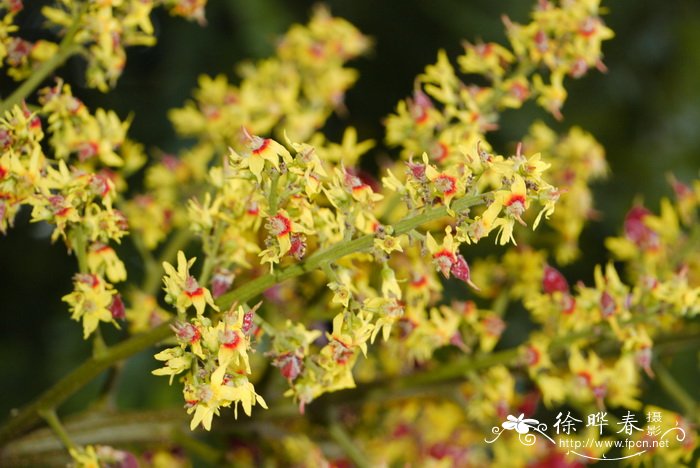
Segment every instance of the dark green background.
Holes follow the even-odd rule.
[[[502,149],[522,136],[534,118],[542,118],[559,130],[578,124],[594,134],[606,148],[613,177],[596,186],[596,205],[605,215],[586,230],[584,237],[585,260],[566,270],[573,278],[589,279],[593,264],[605,261],[602,239],[619,231],[624,214],[637,194],[643,194],[648,206],[656,208],[659,197],[668,193],[664,175],[669,170],[685,181],[698,176],[700,141],[700,2],[689,0],[648,1],[626,0],[603,3],[611,10],[605,19],[618,36],[603,45],[608,74],[591,73],[580,81],[569,81],[570,98],[564,109],[565,121],[560,124],[533,106],[504,114],[502,129],[491,138]],[[151,149],[176,151],[184,142],[176,140],[166,117],[167,110],[181,105],[189,96],[200,73],[233,75],[233,65],[245,58],[265,57],[273,51],[275,39],[293,22],[306,22],[313,2],[297,0],[211,0],[207,10],[208,26],[203,28],[157,11],[154,17],[159,43],[155,48],[129,49],[127,69],[115,90],[106,96],[82,86],[80,60],[74,59],[61,71],[92,109],[99,106],[114,109],[123,119],[132,111],[135,116],[130,134]],[[412,90],[414,77],[435,60],[438,48],[445,48],[453,59],[461,50],[461,39],[504,40],[501,13],[524,22],[531,3],[521,0],[394,0],[340,0],[327,2],[333,13],[346,18],[375,40],[374,52],[352,64],[361,71],[360,81],[347,95],[348,118],[333,118],[326,129],[332,137],[339,138],[345,125],[357,126],[361,138],[383,139],[382,119]],[[10,408],[22,405],[80,362],[90,350],[81,338],[81,325],[71,321],[60,297],[70,291],[70,279],[76,267],[62,245],[49,245],[44,227],[28,224],[26,211],[18,218],[17,227],[0,239],[0,395],[0,420],[6,416]],[[148,352],[129,364],[118,399],[127,406],[165,406],[180,399],[178,388],[167,389],[166,379],[153,377],[148,372],[155,364]],[[33,36],[41,20],[31,8],[20,19]],[[367,158],[396,152],[379,145]],[[67,408],[80,406],[89,394],[73,399]],[[11,90],[6,80],[2,82],[4,96]],[[127,264],[133,263],[128,247],[125,252]]]

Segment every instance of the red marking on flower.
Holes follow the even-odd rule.
[[[65,207],[60,209],[55,212],[55,216],[58,217],[62,218],[63,217],[67,217],[70,212],[72,211],[72,207],[68,206]]]
[[[192,298],[199,297],[203,295],[203,288],[200,287],[195,290],[191,292],[189,291],[185,291],[185,293],[188,297],[192,299]]]
[[[590,373],[586,371],[582,371],[577,373],[577,376],[579,379],[585,386],[590,387],[592,383],[592,377]]]
[[[470,274],[470,270],[469,266],[467,262],[461,254],[458,254],[450,269],[451,274],[457,278],[463,281],[473,288],[479,291],[479,288],[471,281]]]
[[[265,151],[269,147],[271,143],[271,139],[262,139],[259,137],[254,137],[253,141],[252,154],[259,155]]]
[[[617,305],[615,299],[607,290],[602,292],[600,299],[601,314],[605,319],[613,315],[617,309]]]
[[[105,197],[109,193],[110,189],[110,184],[108,178],[102,175],[98,174],[92,174],[90,177],[90,187],[93,192],[101,196],[101,197]]]
[[[34,116],[30,121],[30,127],[32,130],[36,130],[41,129],[41,121],[39,117],[38,116]]]
[[[8,170],[2,166],[0,166],[0,180],[4,179],[8,173]]]
[[[260,211],[258,203],[256,201],[252,201],[247,205],[246,212],[246,213],[250,215],[256,216],[258,215]]]
[[[196,297],[200,297],[204,295],[204,291],[203,288],[199,286],[197,281],[193,276],[188,276],[185,282],[184,289],[184,293],[191,299]]]
[[[588,70],[588,65],[584,58],[577,58],[574,62],[570,71],[570,75],[574,78],[579,78],[585,75]]]
[[[487,316],[482,320],[486,333],[492,336],[498,337],[502,334],[506,327],[505,323],[500,317],[494,316]]]
[[[212,121],[218,120],[221,116],[221,110],[217,106],[213,105],[205,105],[201,107],[201,111],[207,120]]]
[[[111,303],[108,308],[111,313],[113,318],[117,320],[123,320],[125,317],[125,306],[122,299],[120,294],[116,294],[113,298]]]
[[[164,154],[161,159],[161,162],[165,168],[172,172],[174,172],[182,165],[182,161],[176,156],[171,154]]]
[[[306,252],[307,245],[305,236],[300,233],[292,233],[290,238],[291,246],[288,254],[299,260],[303,258]]]
[[[494,47],[492,43],[481,43],[474,46],[474,50],[480,57],[485,58],[491,55],[493,52]]]
[[[85,161],[97,155],[99,151],[99,144],[94,141],[81,142],[77,147],[78,157],[81,162]]]
[[[93,289],[100,285],[100,281],[99,277],[94,274],[84,273],[79,273],[74,276],[74,282],[85,284],[89,286]]]
[[[253,326],[253,322],[255,310],[254,309],[250,309],[244,313],[242,324],[242,328],[243,332],[247,334],[252,328]]]
[[[196,399],[185,400],[185,408],[187,409],[191,408],[195,406],[200,402],[198,401],[200,400]]]
[[[519,82],[514,82],[511,86],[509,90],[510,95],[516,99],[521,102],[525,101],[529,95],[529,90],[527,86]]]
[[[410,282],[410,286],[414,287],[415,288],[420,288],[428,284],[428,280],[427,275],[422,275],[419,277],[415,278]]]
[[[336,337],[333,337],[333,341],[329,344],[332,346],[333,350],[334,359],[338,364],[345,365],[354,354],[348,345],[341,340]]]
[[[399,423],[392,432],[392,437],[395,438],[400,438],[404,436],[410,435],[412,431],[410,425],[409,425],[405,423]]]
[[[6,59],[9,65],[16,67],[21,65],[23,59],[29,55],[33,46],[31,42],[16,37],[11,39],[7,45],[7,57]]]
[[[113,250],[112,249],[109,245],[101,243],[95,243],[91,248],[91,250],[97,253],[103,253],[109,251]]]
[[[408,162],[408,166],[410,174],[416,179],[420,181],[425,179],[425,175],[426,167],[424,164]]]
[[[560,305],[562,313],[566,315],[571,315],[575,311],[576,305],[576,301],[574,297],[568,293],[564,293],[561,300]]]
[[[640,366],[650,378],[654,378],[654,373],[651,367],[652,357],[652,349],[648,346],[644,346],[635,353],[635,360],[638,366]]]
[[[457,189],[457,181],[456,177],[451,176],[447,174],[441,173],[432,181],[438,191],[446,196],[450,196],[455,194]]]
[[[452,451],[450,445],[444,442],[438,442],[431,445],[428,449],[428,453],[429,457],[439,460],[446,458],[450,455]]]
[[[578,30],[579,34],[585,37],[590,37],[595,33],[597,29],[597,25],[598,21],[592,17],[588,17],[583,21]]]
[[[529,345],[525,348],[524,357],[525,363],[529,366],[534,366],[539,363],[541,359],[541,355],[539,351],[533,345]]]
[[[374,188],[371,184],[368,179],[368,175],[362,172],[356,172],[348,168],[345,172],[344,180],[345,186],[352,190],[354,192],[368,189],[375,192],[376,185]]]
[[[201,339],[201,333],[199,328],[189,323],[179,323],[175,325],[174,324],[173,328],[176,334],[177,339],[181,341],[186,343],[193,344],[197,342]]]
[[[686,198],[692,196],[693,192],[687,185],[680,182],[674,179],[671,183],[673,189],[676,196],[680,199]]]
[[[434,261],[443,275],[447,278],[449,278],[451,269],[453,264],[456,260],[455,254],[445,249],[443,249],[433,254]]]
[[[12,137],[10,133],[5,129],[0,129],[0,148],[5,149],[12,145]]]
[[[517,204],[521,205],[521,206],[524,211],[525,202],[526,200],[524,195],[522,194],[511,194],[508,199],[504,204],[506,207],[510,207]]]
[[[597,385],[592,388],[592,391],[594,396],[599,403],[599,406],[602,406],[602,401],[605,397],[607,393],[607,387],[604,385]]]
[[[319,42],[315,42],[309,46],[308,49],[311,55],[318,59],[322,58],[325,54],[325,49],[323,43]]]
[[[285,216],[281,214],[277,214],[269,219],[268,228],[271,234],[278,237],[281,237],[291,232],[292,230],[292,224],[290,219]]]
[[[273,365],[279,367],[281,375],[289,381],[293,381],[300,375],[303,370],[303,362],[302,358],[292,353],[286,353],[277,357]]]
[[[659,241],[658,234],[655,232],[644,223],[644,219],[652,213],[640,204],[630,209],[625,218],[624,223],[624,228],[625,236],[639,247],[648,250],[652,250],[658,247]]]
[[[448,145],[443,142],[438,141],[434,144],[432,148],[431,155],[433,160],[437,162],[441,162],[445,160],[449,155],[449,149]]]
[[[235,104],[239,102],[239,99],[237,94],[233,92],[228,92],[224,97],[223,101],[225,105],[230,105]]]
[[[21,0],[9,0],[9,8],[11,13],[17,13],[23,9],[23,1]]]
[[[543,53],[547,51],[549,47],[547,34],[543,30],[539,30],[535,35],[534,39],[536,47],[539,52]]]
[[[569,291],[569,284],[561,272],[555,268],[549,265],[545,265],[542,282],[543,291],[547,294],[552,294],[557,291],[565,293]]]
[[[540,400],[540,393],[536,390],[530,392],[526,394],[516,413],[522,413],[529,417],[535,413]]]
[[[429,111],[433,106],[432,102],[428,96],[424,92],[419,89],[416,89],[413,94],[413,100],[408,100],[409,108],[410,113],[416,123],[420,125],[428,121],[429,115]]]
[[[337,459],[329,460],[329,468],[351,468],[354,466],[351,462],[351,461],[346,458],[339,458]]]
[[[470,350],[469,349],[464,342],[461,334],[457,331],[451,337],[449,341],[449,343],[467,354]]]
[[[419,325],[408,317],[401,317],[397,323],[399,327],[399,339],[403,340],[409,336]]]
[[[119,210],[115,209],[114,211],[113,209],[113,218],[115,222],[115,224],[119,229],[124,231],[128,230],[128,222],[126,216]]]
[[[223,269],[218,269],[212,278],[211,286],[212,286],[211,290],[213,298],[217,298],[226,293],[230,287],[235,277],[235,275],[227,270]]]
[[[223,347],[229,349],[236,349],[241,342],[241,337],[236,331],[232,330],[227,330],[222,333],[221,339],[221,343]]]

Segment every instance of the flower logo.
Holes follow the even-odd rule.
[[[539,421],[535,419],[524,419],[524,413],[521,413],[517,418],[512,415],[507,415],[507,421],[502,423],[502,427],[507,430],[511,430],[515,429],[519,434],[527,434],[529,431],[531,426],[536,427]]]

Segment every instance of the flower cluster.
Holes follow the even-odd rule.
[[[305,140],[320,127],[334,110],[342,110],[345,92],[357,80],[357,73],[343,64],[368,50],[369,40],[345,20],[331,16],[325,8],[318,8],[307,26],[293,26],[278,43],[275,57],[264,60],[257,64],[244,64],[238,69],[243,81],[239,86],[233,86],[223,74],[216,77],[201,76],[194,100],[182,108],[171,111],[170,116],[177,131],[184,136],[196,136],[203,141],[240,148],[246,140],[242,127],[255,134],[269,134],[272,129],[286,132],[291,138]],[[281,121],[284,126],[277,127]]]
[[[190,428],[194,429],[201,424],[208,431],[211,427],[213,416],[218,415],[222,407],[234,406],[236,417],[239,402],[247,416],[251,416],[252,406],[258,404],[267,409],[265,401],[255,390],[249,379],[251,372],[248,354],[257,329],[253,322],[254,309],[245,310],[243,306],[233,307],[214,322],[203,315],[208,304],[215,312],[219,309],[213,304],[209,290],[198,285],[196,280],[189,273],[189,268],[195,259],[187,261],[183,253],[179,251],[177,271],[170,263],[165,265],[167,275],[165,279],[166,300],[176,303],[181,318],[185,318],[188,307],[195,307],[196,315],[188,321],[179,321],[173,326],[178,346],[157,353],[155,358],[166,363],[164,367],[152,372],[156,375],[169,375],[172,383],[173,376],[186,372],[183,378],[187,412],[193,415]]]
[[[559,119],[566,96],[566,91],[563,85],[564,77],[580,78],[592,67],[602,68],[601,42],[612,37],[612,33],[599,16],[599,1],[569,1],[553,2],[547,0],[539,2],[532,15],[531,22],[523,26],[504,18],[511,49],[492,42],[475,44],[465,43],[465,53],[456,59],[460,71],[465,74],[482,76],[489,85],[465,84],[459,77],[444,51],[439,52],[436,63],[426,68],[425,72],[417,78],[413,96],[399,103],[394,114],[387,119],[387,143],[401,147],[405,157],[427,151],[431,160],[439,164],[459,153],[460,147],[473,147],[488,132],[498,128],[499,114],[504,109],[519,108],[531,98]]]
[[[75,122],[58,116],[62,111],[55,96],[63,96],[66,102],[80,103],[70,96],[70,90],[66,87],[62,94],[45,91],[46,96],[45,107],[37,114],[16,106],[0,120],[0,130],[3,140],[3,154],[0,158],[0,228],[3,232],[13,221],[20,207],[24,205],[31,206],[32,221],[53,225],[52,240],[63,239],[70,250],[76,253],[80,266],[80,273],[74,281],[75,291],[63,299],[69,303],[74,319],[83,321],[84,333],[86,337],[95,330],[97,321],[111,321],[115,318],[123,318],[123,303],[110,284],[126,280],[126,269],[113,248],[109,245],[111,241],[119,242],[127,233],[126,217],[113,206],[116,194],[115,183],[109,172],[91,170],[89,166],[80,164],[80,149],[87,138],[84,133],[95,127],[94,144],[98,149],[93,155],[103,152],[107,161],[120,160],[113,151],[116,144],[110,137],[114,128],[122,129],[115,115],[98,111],[96,117],[79,107],[74,110]],[[57,159],[50,159],[44,153],[42,146],[44,135],[40,116],[47,116],[49,123],[48,130],[53,136],[63,131],[74,138],[50,139],[56,146]],[[79,159],[76,165],[67,163],[69,157]]]
[[[350,24],[319,7],[307,26],[294,26],[279,40],[274,57],[241,67],[237,86],[223,76],[201,78],[193,100],[169,114],[177,132],[197,142],[178,154],[159,153],[145,170],[140,194],[128,191],[129,177],[147,162],[142,147],[126,137],[130,122],[103,108],[91,112],[62,80],[38,92],[38,107],[0,103],[0,232],[8,230],[22,205],[30,207],[32,220],[52,225],[52,240],[62,240],[79,261],[71,292],[62,297],[85,334],[102,344],[99,323],[126,320],[129,331],[156,341],[172,330],[169,346],[154,355],[161,365],[153,374],[180,380],[191,429],[212,429],[213,419],[228,407],[251,416],[253,406],[281,405],[275,395],[290,396],[302,414],[326,413],[329,393],[362,385],[361,399],[332,407],[329,433],[342,448],[353,444],[340,426],[347,426],[362,454],[347,452],[358,465],[512,466],[562,464],[566,453],[560,448],[517,444],[541,403],[548,410],[567,406],[573,413],[643,410],[662,414],[690,432],[690,423],[672,411],[643,407],[643,381],[661,375],[657,362],[668,340],[682,332],[700,312],[699,182],[688,185],[669,176],[676,200],[663,199],[658,215],[637,202],[626,215],[622,234],[605,242],[617,263],[596,267],[591,284],[569,282],[560,269],[579,255],[578,238],[594,211],[589,184],[607,173],[604,151],[591,135],[576,127],[561,137],[539,121],[511,151],[497,152],[485,136],[497,128],[501,112],[533,99],[558,119],[566,96],[564,76],[581,77],[591,68],[603,69],[600,43],[613,35],[600,18],[597,0],[541,1],[524,26],[505,19],[509,48],[493,43],[468,44],[456,61],[459,71],[483,84],[464,84],[444,52],[418,77],[412,97],[401,102],[386,122],[386,142],[401,147],[401,159],[381,166],[379,175],[363,171],[360,157],[374,146],[349,127],[337,143],[318,132],[332,112],[344,112],[343,97],[358,76],[345,64],[368,50],[369,40]],[[15,36],[14,20],[22,1],[1,0],[0,55],[15,78],[24,79],[40,67],[59,64],[78,49],[88,58],[88,84],[103,90],[112,86],[124,67],[126,45],[154,43],[151,9],[164,4],[174,13],[203,22],[203,0],[62,1],[42,12],[64,37],[60,45],[42,40],[32,45]],[[315,416],[294,423],[295,434],[268,441],[272,456],[302,466],[345,463],[316,440]],[[127,236],[143,262],[143,284],[117,290],[128,277],[115,245]],[[110,447],[69,447],[76,464],[126,463],[131,455]],[[684,444],[649,456],[673,464],[688,461],[698,442],[694,436]],[[483,434],[503,421],[519,435],[486,449]],[[487,238],[505,252],[476,260],[474,245]],[[574,437],[606,441],[602,429],[581,431]],[[548,225],[551,246],[533,233],[540,224]],[[202,263],[184,252],[198,239]],[[603,457],[606,447],[588,448],[587,457]],[[260,463],[264,454],[243,454]]]
[[[47,6],[42,9],[42,13],[51,24],[58,27],[78,47],[83,51],[87,58],[86,80],[88,85],[104,92],[115,85],[126,64],[126,55],[125,48],[131,46],[153,46],[156,40],[150,16],[153,9],[161,4],[169,6],[174,14],[204,22],[203,9],[205,1],[163,0],[132,0],[113,2],[98,2],[74,0],[60,0],[56,6]],[[43,56],[50,57],[52,53],[44,53]],[[56,48],[56,44],[51,45]]]

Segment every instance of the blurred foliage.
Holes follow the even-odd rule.
[[[557,130],[578,124],[593,134],[605,146],[613,175],[607,182],[594,186],[602,217],[585,230],[582,246],[586,258],[565,270],[571,277],[589,281],[593,264],[605,262],[604,237],[618,233],[625,213],[639,193],[649,207],[656,208],[659,197],[670,192],[664,174],[671,171],[682,181],[696,176],[700,165],[700,87],[700,2],[692,0],[670,0],[663,2],[607,1],[610,12],[605,20],[618,36],[604,46],[607,75],[591,74],[584,80],[570,82],[570,97],[564,109],[565,123],[560,125],[533,106],[516,114],[506,112],[501,129],[491,138],[495,147],[505,150],[523,136],[534,117],[543,118]],[[134,113],[130,136],[144,143],[152,155],[160,151],[176,151],[178,143],[165,113],[188,99],[200,73],[234,75],[233,66],[242,60],[264,57],[272,51],[275,39],[293,22],[305,22],[314,3],[307,0],[211,0],[207,9],[208,27],[174,20],[159,10],[154,20],[160,44],[155,47],[129,50],[129,63],[115,90],[106,96],[83,87],[80,60],[71,60],[63,73],[90,108],[103,107],[115,110],[122,118]],[[351,1],[332,0],[327,3],[334,15],[344,17],[374,39],[374,53],[353,65],[362,73],[359,83],[346,95],[348,115],[331,118],[326,134],[338,140],[345,125],[355,125],[361,138],[383,139],[382,119],[412,90],[414,77],[433,61],[440,47],[455,57],[463,38],[503,41],[503,27],[498,19],[504,11],[516,20],[523,20],[530,3],[513,0],[429,0]],[[43,225],[28,225],[26,213],[18,219],[18,226],[0,240],[0,308],[5,322],[0,331],[0,374],[4,377],[0,415],[28,401],[81,361],[87,352],[78,324],[69,321],[60,297],[70,290],[70,278],[76,267],[61,246],[51,246]],[[146,371],[157,365],[148,353],[130,361],[123,376],[119,402],[128,407],[162,407],[179,400],[179,391]],[[46,2],[36,1],[20,17],[26,27],[41,27],[37,7]],[[379,159],[396,156],[381,143],[362,161],[370,168]],[[10,92],[12,84],[0,80],[3,96]],[[124,244],[123,258],[129,263],[129,243]],[[80,405],[80,394],[65,409]],[[97,384],[85,392],[96,392]]]

